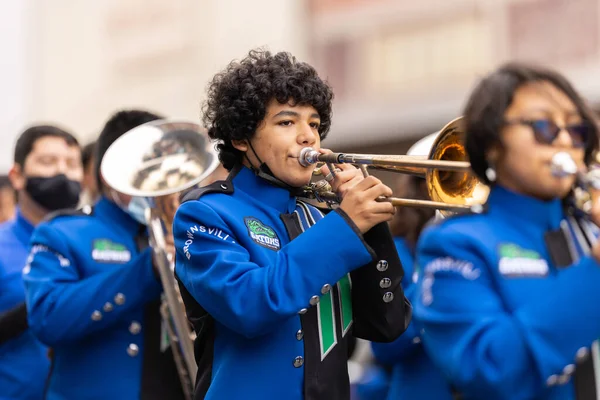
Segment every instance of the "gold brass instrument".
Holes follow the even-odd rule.
[[[192,400],[197,367],[194,356],[193,341],[196,336],[187,319],[182,299],[174,275],[174,253],[172,227],[174,216],[179,204],[179,199],[182,192],[202,184],[209,184],[220,165],[215,149],[199,125],[185,121],[167,120],[157,120],[137,127],[127,132],[116,140],[105,153],[101,165],[101,172],[104,179],[111,188],[124,195],[131,196],[131,201],[124,211],[132,211],[132,204],[144,212],[145,221],[148,228],[150,245],[153,249],[156,267],[159,273],[163,290],[161,309],[161,315],[169,336],[171,347],[186,398]]]
[[[431,201],[425,200],[406,199],[393,197],[379,199],[383,201],[389,201],[396,206],[409,206],[435,208],[445,215],[450,212],[471,211],[478,211],[487,198],[489,191],[489,187],[478,180],[471,171],[465,150],[464,141],[465,136],[462,116],[448,123],[437,135],[427,156],[351,154],[338,153],[322,154],[311,148],[303,148],[299,157],[300,164],[304,166],[323,162],[329,165],[333,164],[348,163],[358,166],[365,172],[365,168],[417,175],[425,178]],[[337,199],[337,195],[331,191],[329,184],[323,180],[312,184],[307,190],[309,197],[313,197],[319,201],[334,203]]]

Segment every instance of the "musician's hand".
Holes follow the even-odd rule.
[[[372,175],[362,179],[354,185],[348,188],[342,201],[340,207],[350,218],[362,233],[366,232],[374,226],[382,222],[391,220],[395,212],[395,207],[389,202],[384,201],[382,202],[375,200],[380,196],[392,196],[392,190],[378,179]]]
[[[332,191],[338,195],[340,199],[344,198],[349,188],[355,185],[364,179],[364,177],[360,169],[357,168],[350,164],[342,164],[334,164],[336,170],[333,175],[328,166],[324,164],[321,170],[323,175],[332,187]],[[333,153],[330,149],[323,149],[318,150],[323,154]]]

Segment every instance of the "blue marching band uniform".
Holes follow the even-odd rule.
[[[384,223],[361,235],[340,208],[326,213],[256,175],[249,168],[238,166],[227,179],[188,193],[176,214],[174,232],[177,255],[176,272],[188,316],[198,335],[194,346],[199,364],[195,399],[232,398],[341,399],[350,397],[347,371],[348,339],[351,335],[376,342],[372,346],[378,360],[393,367],[389,399],[418,398],[454,399],[595,399],[597,394],[594,366],[598,351],[600,267],[586,252],[556,238],[581,236],[581,224],[574,223],[560,200],[541,201],[494,186],[482,214],[453,216],[426,227],[420,239],[413,270],[412,253],[401,239],[392,240]],[[91,211],[64,211],[53,214],[35,230],[21,215],[0,228],[1,236],[17,238],[2,258],[3,275],[15,277],[16,266],[25,259],[28,237],[33,233],[29,258],[23,272],[30,330],[26,326],[12,336],[3,331],[2,356],[3,391],[24,386],[17,378],[26,376],[26,368],[48,369],[45,344],[52,348],[52,361],[45,398],[165,398],[156,382],[170,378],[177,387],[177,377],[164,378],[161,363],[149,368],[147,360],[172,360],[171,354],[152,355],[146,343],[164,340],[156,307],[162,288],[152,268],[151,250],[144,245],[145,228],[114,204],[103,197]],[[18,279],[4,280],[2,310],[24,313]],[[27,346],[29,354],[8,365],[12,348]],[[29,382],[29,389],[39,394],[46,382]],[[407,298],[415,304],[415,318],[409,326],[411,308]],[[398,255],[405,261],[405,277]]]
[[[161,285],[152,268],[151,249],[146,245],[145,231],[139,223],[109,200],[102,198],[91,211],[61,211],[50,216],[36,228],[31,241],[31,254],[23,272],[24,281],[27,289],[27,307],[29,323],[36,336],[44,343],[52,348],[53,358],[46,399],[105,399],[172,398],[173,393],[163,391],[169,381],[179,387],[177,374],[170,376],[165,368],[172,356],[160,353],[161,328],[158,307]]]
[[[350,398],[347,367],[348,355],[347,339],[350,335],[376,341],[392,341],[404,331],[410,319],[411,308],[404,298],[401,282],[403,272],[387,224],[379,224],[363,236],[340,208],[324,215],[320,210],[299,200],[290,191],[272,184],[246,167],[238,166],[231,171],[228,179],[189,193],[175,215],[176,272],[188,315],[198,335],[195,345],[199,366],[195,399],[220,399],[256,398],[265,399],[346,399]]]
[[[378,394],[380,399],[396,400],[401,399],[423,399],[452,400],[453,397],[449,383],[433,363],[425,351],[421,338],[421,333],[417,321],[414,317],[406,332],[392,343],[372,343],[371,348],[377,361],[387,367],[391,367],[391,374],[387,380],[385,393]],[[414,250],[410,248],[405,239],[400,237],[395,237],[394,241],[402,263],[405,273],[402,283],[407,298],[412,302],[417,293],[417,273],[414,269]]]
[[[376,342],[371,346],[378,360],[393,367],[389,399],[418,398],[452,399],[591,399],[597,397],[592,357],[600,328],[597,302],[600,273],[597,262],[581,249],[565,248],[562,242],[549,240],[549,233],[567,231],[575,238],[579,233],[560,200],[541,201],[494,186],[482,214],[455,216],[428,226],[421,235],[413,272],[412,253],[400,237],[393,241],[382,225],[362,236],[339,208],[326,214],[241,166],[234,169],[228,179],[188,193],[175,218],[176,273],[188,315],[198,335],[195,345],[199,366],[195,399],[246,398],[348,399],[348,337],[352,335]],[[10,358],[11,347],[29,345],[30,359],[21,358],[11,365],[10,376],[17,376],[20,368],[45,368],[45,348],[32,334],[52,349],[53,357],[46,398],[140,398],[145,390],[161,398],[154,383],[162,378],[160,365],[152,371],[143,360],[154,359],[145,348],[148,341],[159,342],[161,334],[156,313],[151,311],[161,294],[160,284],[152,269],[151,250],[140,245],[143,227],[113,203],[103,197],[91,211],[64,211],[53,214],[35,230],[20,215],[0,231],[24,240],[12,245],[11,260],[3,259],[4,274],[26,256],[26,239],[33,231],[30,256],[23,272],[31,331],[3,344],[2,355]],[[3,310],[20,305],[17,283],[3,299]],[[415,318],[407,329],[411,308],[404,295],[415,305]],[[42,390],[44,382],[31,382],[31,390]],[[398,256],[405,261],[405,277]],[[571,260],[563,259],[571,250]]]
[[[561,200],[540,201],[494,185],[482,214],[458,215],[428,226],[423,233],[415,256],[398,237],[394,244],[385,223],[362,235],[341,209],[323,211],[302,201],[287,189],[275,186],[244,166],[234,167],[227,180],[188,192],[177,212],[173,228],[177,253],[176,274],[188,316],[197,334],[195,350],[199,366],[194,399],[248,398],[343,399],[350,398],[347,366],[350,335],[375,342],[372,347],[377,360],[393,367],[389,399],[420,398],[451,399],[595,399],[598,395],[594,368],[598,363],[597,339],[600,332],[600,268],[596,261],[567,237],[581,237],[582,229],[597,232],[597,227],[574,222]],[[102,198],[91,211],[58,211],[35,229],[18,213],[15,221],[0,226],[0,239],[10,250],[0,252],[2,269],[1,326],[26,312],[30,328],[21,324],[0,334],[0,381],[3,393],[30,391],[35,399],[45,390],[47,399],[104,398],[172,398],[164,380],[179,388],[178,376],[164,376],[164,365],[174,360],[159,344],[164,338],[157,307],[162,289],[153,269],[145,228],[108,199]],[[48,382],[23,381],[31,370],[48,370],[47,345],[53,349]],[[26,263],[22,276],[26,289],[26,311],[18,267]],[[415,318],[410,324],[411,308],[409,300],[413,302]]]
[[[50,364],[45,346],[36,339],[27,325],[25,298],[22,275],[22,271],[29,253],[29,241],[35,227],[22,215],[21,210],[17,209],[15,218],[0,225],[0,400],[18,399],[37,400],[44,396],[45,378],[48,373]]]
[[[429,356],[463,399],[596,399],[596,385],[590,356],[594,341],[600,336],[600,267],[596,261],[575,245],[580,242],[564,239],[579,236],[591,227],[584,223],[577,223],[566,213],[561,200],[543,201],[512,192],[496,185],[490,192],[485,213],[457,216],[428,227],[422,234],[417,252],[417,263],[419,270],[418,294],[413,297],[415,318],[422,329],[422,338]]]

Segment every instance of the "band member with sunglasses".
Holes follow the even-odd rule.
[[[421,336],[426,350],[453,387],[466,399],[574,399],[595,398],[595,384],[585,376],[593,342],[600,336],[600,244],[595,244],[589,254],[581,250],[575,238],[581,227],[572,217],[571,195],[575,180],[572,176],[556,176],[551,161],[557,152],[567,152],[582,169],[591,162],[593,153],[598,149],[598,130],[591,111],[571,84],[557,72],[527,65],[511,64],[501,67],[483,79],[472,92],[465,109],[466,148],[474,173],[492,188],[481,213],[451,217],[427,228],[419,239],[416,258],[419,266],[418,294],[415,298],[415,318],[424,329]],[[600,204],[595,203],[591,211],[591,222],[600,223]]]
[[[232,63],[211,82],[204,111],[204,122],[212,139],[223,141],[218,146],[220,160],[230,172],[227,179],[189,193],[178,210],[173,224],[176,250],[176,271],[188,316],[197,334],[195,344],[198,366],[195,399],[240,399],[257,396],[262,399],[349,399],[348,344],[351,335],[374,341],[393,341],[405,330],[410,319],[411,306],[404,298],[401,282],[403,271],[386,222],[393,217],[393,205],[376,201],[377,196],[390,196],[392,191],[373,176],[364,178],[359,170],[350,165],[340,165],[337,172],[324,170],[331,185],[342,199],[339,207],[327,214],[300,199],[315,167],[302,167],[297,158],[304,147],[319,148],[331,125],[332,90],[309,64],[297,61],[291,54],[252,50],[244,60]]]

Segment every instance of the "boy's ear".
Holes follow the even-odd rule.
[[[243,152],[247,152],[249,148],[248,141],[245,139],[241,140],[232,140],[231,142],[234,148],[238,150]]]

